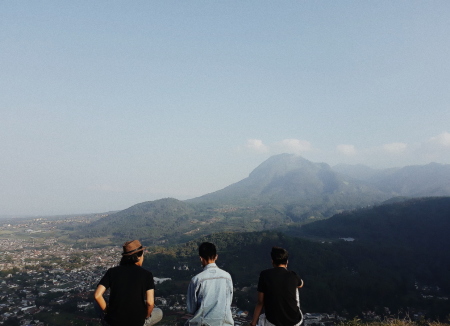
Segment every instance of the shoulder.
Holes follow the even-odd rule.
[[[106,275],[110,275],[115,273],[119,270],[121,266],[114,266],[116,267],[112,267],[107,270],[105,274]]]
[[[260,276],[266,276],[271,274],[274,273],[274,268],[270,268],[272,269],[267,269],[260,272]]]
[[[137,277],[145,279],[149,279],[149,278],[153,279],[153,273],[139,266],[135,266],[131,268],[130,275],[134,275]]]
[[[220,275],[223,277],[229,278],[230,280],[232,279],[230,274],[226,271],[222,269],[218,268]]]
[[[200,279],[202,278],[202,274],[204,274],[204,271],[201,272],[195,275],[191,278],[191,283],[195,283],[196,282]]]
[[[142,267],[136,266],[137,267],[141,270],[141,273],[146,274],[150,276],[153,276],[152,272]]]
[[[289,274],[293,277],[300,279],[300,276],[296,274],[297,273],[293,271],[289,271]]]

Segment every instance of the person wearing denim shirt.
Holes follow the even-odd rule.
[[[233,285],[231,277],[229,273],[217,267],[215,263],[217,256],[215,244],[204,242],[199,247],[199,254],[201,263],[204,268],[203,271],[192,278],[188,288],[187,297],[187,309],[188,313],[193,314],[193,317],[185,323],[185,326],[211,326],[234,325],[231,310],[231,305],[233,293]]]

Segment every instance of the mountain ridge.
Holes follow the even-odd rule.
[[[101,219],[84,228],[84,232],[90,237],[106,236],[121,241],[130,237],[150,239],[161,242],[173,241],[178,242],[187,241],[195,237],[218,231],[228,231],[233,232],[270,230],[279,227],[306,223],[330,217],[337,213],[379,204],[388,200],[396,202],[405,200],[401,197],[418,197],[440,195],[450,195],[450,165],[433,164],[377,171],[369,178],[358,180],[344,173],[341,166],[340,171],[336,171],[326,163],[315,163],[291,154],[281,154],[272,157],[262,163],[250,173],[248,177],[221,190],[185,201],[169,198],[137,204]]]

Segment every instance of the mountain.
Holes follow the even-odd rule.
[[[338,164],[334,166],[333,165],[332,169],[337,172],[358,180],[367,181],[379,172],[379,170],[366,166],[362,164],[350,165],[352,164]]]
[[[450,196],[450,164],[446,164],[430,163],[430,164],[419,166],[408,166],[397,169],[390,169],[384,170],[379,173],[374,175],[367,181],[382,191],[389,193],[393,196],[408,196],[412,197],[435,196]]]
[[[311,206],[333,206],[336,210],[368,205],[389,198],[386,194],[363,181],[357,180],[335,171],[326,163],[314,163],[301,157],[290,154],[282,154],[271,157],[251,172],[248,177],[223,189],[188,201],[195,203],[206,202],[236,205],[293,204]]]
[[[330,217],[337,213],[381,203],[387,200],[394,201],[403,201],[405,197],[429,196],[450,194],[450,165],[433,164],[384,170],[375,170],[361,166],[352,170],[350,166],[341,166],[333,169],[327,163],[315,163],[298,156],[287,154],[272,156],[252,171],[248,177],[223,189],[191,200],[181,201],[171,198],[137,204],[125,210],[107,216],[81,229],[77,237],[106,237],[115,241],[121,241],[131,238],[147,239],[153,243],[180,242],[187,241],[199,236],[219,231],[239,232],[268,230]]]
[[[333,167],[332,169],[337,172],[348,176],[358,180],[363,181],[390,196],[422,197],[433,196],[450,196],[450,164],[431,163],[426,165],[422,165],[408,166],[400,168],[393,168],[376,170],[363,165],[352,165],[340,164]]]

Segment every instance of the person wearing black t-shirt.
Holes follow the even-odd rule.
[[[251,326],[255,326],[259,323],[260,326],[295,326],[302,324],[303,318],[299,305],[298,288],[303,287],[303,281],[295,272],[287,270],[288,258],[288,253],[285,249],[277,247],[273,247],[271,253],[272,262],[273,268],[261,272],[258,283],[258,297]],[[266,314],[261,314],[264,307]]]
[[[144,248],[138,240],[135,240],[124,243],[122,258],[119,265],[109,269],[100,281],[95,292],[94,297],[100,308],[104,313],[103,324],[113,326],[134,326],[153,325],[162,319],[162,311],[158,308],[154,308],[154,291],[155,287],[152,273],[141,267],[144,259]],[[108,306],[103,295],[108,288],[110,288],[110,296]]]

